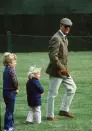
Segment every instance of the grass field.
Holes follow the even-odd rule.
[[[76,116],[74,119],[71,119],[63,117],[58,116],[58,114],[60,106],[61,99],[63,95],[63,87],[61,86],[59,90],[59,93],[55,100],[55,116],[59,117],[58,118],[58,120],[54,121],[47,121],[46,118],[46,107],[47,101],[48,87],[48,83],[49,81],[48,76],[45,72],[45,70],[47,66],[49,61],[48,54],[46,53],[17,53],[18,59],[18,63],[16,67],[16,70],[19,83],[19,89],[20,91],[18,95],[17,95],[15,111],[15,131],[62,131],[92,131],[92,52],[69,52],[69,60],[68,64],[70,73],[74,79],[75,82],[77,86],[77,90],[70,109],[70,112]],[[27,73],[31,65],[35,65],[42,68],[40,81],[45,91],[44,96],[42,96],[42,122],[41,124],[37,124],[29,125],[25,123],[25,122],[29,108],[28,107],[26,99],[26,93],[25,86],[27,79]],[[3,130],[3,119],[5,108],[5,106],[3,102],[2,95],[0,95],[1,97],[0,101],[1,109],[1,126]],[[0,54],[0,76],[1,80],[0,85],[0,94],[2,94],[2,76],[3,68],[4,68],[1,62],[1,59],[3,54]]]

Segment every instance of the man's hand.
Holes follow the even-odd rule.
[[[62,75],[70,76],[69,75],[69,74],[67,70],[67,68],[61,68],[61,70],[60,71]]]

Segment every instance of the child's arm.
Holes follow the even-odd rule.
[[[18,93],[19,92],[18,87],[18,83],[15,70],[13,69],[12,68],[9,72],[9,75],[14,89],[14,92]]]
[[[36,80],[35,83],[37,88],[42,95],[44,92],[44,90],[39,81],[40,80]]]

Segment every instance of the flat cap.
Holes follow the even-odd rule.
[[[67,18],[62,18],[64,19],[61,19],[60,23],[66,25],[72,26],[72,24],[73,24],[71,20]]]

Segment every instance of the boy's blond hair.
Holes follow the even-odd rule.
[[[31,66],[28,73],[28,78],[31,79],[34,77],[35,77],[36,74],[41,72],[41,68],[37,68],[36,66]]]
[[[8,66],[11,62],[12,64],[14,60],[17,61],[17,57],[14,53],[6,52],[5,54],[4,52],[3,59],[3,65],[6,66]]]

